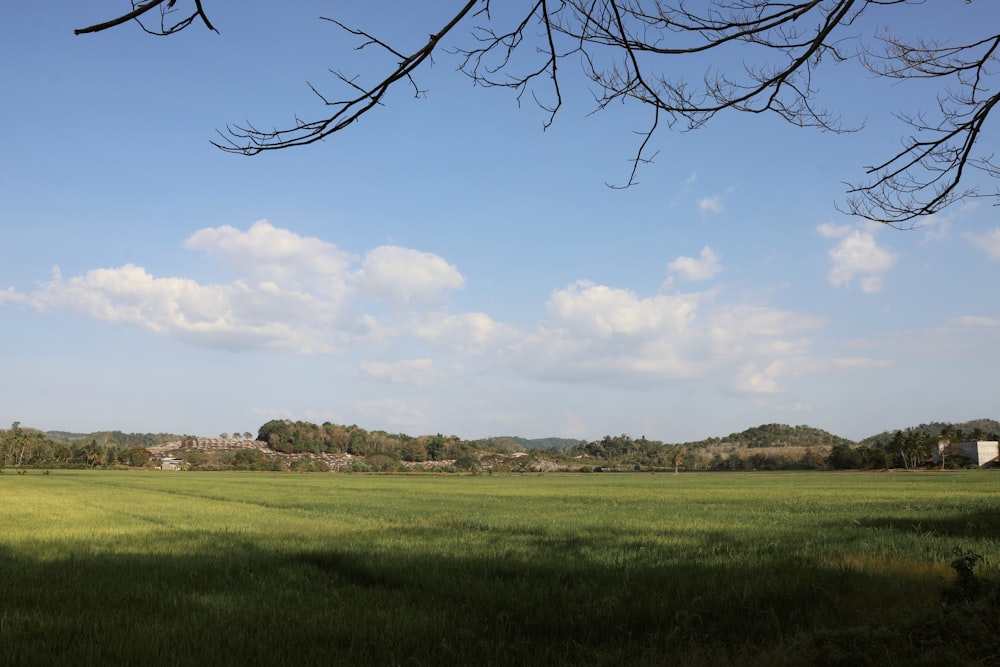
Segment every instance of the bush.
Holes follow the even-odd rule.
[[[371,472],[371,469],[365,461],[359,458],[355,458],[350,465],[341,469],[345,472],[356,473],[364,473]]]
[[[295,458],[288,467],[293,472],[311,472],[312,466],[312,462],[306,458]]]
[[[463,452],[456,460],[454,465],[458,470],[469,471],[475,471],[479,470],[481,466],[479,458],[475,452]]]
[[[366,457],[366,461],[369,468],[372,472],[394,472],[399,471],[402,467],[398,461],[386,455],[377,454],[372,456]]]

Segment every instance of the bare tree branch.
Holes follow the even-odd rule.
[[[420,93],[412,77],[413,71],[430,58],[444,36],[468,15],[479,0],[469,0],[455,16],[435,34],[430,35],[426,43],[407,57],[365,31],[348,28],[336,20],[327,19],[356,36],[366,39],[357,49],[377,46],[400,58],[394,70],[373,86],[363,86],[339,72],[333,72],[335,76],[359,94],[353,98],[331,102],[317,92],[325,105],[335,108],[335,113],[315,121],[305,121],[297,119],[292,127],[285,129],[261,130],[250,124],[228,126],[221,142],[213,141],[213,145],[228,152],[254,155],[264,151],[275,150],[315,143],[359,120],[363,115],[381,103],[382,99],[395,83],[406,80],[413,86],[419,97]]]
[[[937,97],[937,120],[928,120],[927,114],[898,114],[899,118],[914,130],[914,134],[903,141],[903,148],[888,159],[866,169],[874,179],[868,183],[852,185],[848,191],[847,212],[898,227],[910,227],[920,217],[936,213],[955,201],[982,195],[974,188],[960,188],[966,169],[977,169],[993,177],[1000,177],[1000,166],[993,161],[993,155],[977,156],[975,151],[990,115],[1000,103],[1000,92],[991,91],[987,85],[1000,48],[1000,35],[964,44],[951,46],[925,41],[910,43],[894,38],[886,32],[879,36],[884,48],[879,52],[869,50],[862,55],[865,66],[877,76],[898,79],[940,79],[945,81],[945,92]]]
[[[877,77],[896,80],[929,79],[943,83],[936,103],[917,113],[895,112],[912,131],[896,154],[867,168],[868,182],[849,184],[845,211],[890,225],[906,226],[968,196],[988,196],[962,183],[971,169],[1000,179],[1000,168],[991,155],[981,154],[982,138],[1000,98],[996,86],[1000,32],[961,44],[933,41],[908,42],[884,32],[868,37],[860,33],[861,16],[923,4],[924,0],[699,0],[509,0],[493,8],[490,0],[456,0],[456,13],[415,50],[400,49],[368,31],[325,18],[360,42],[356,50],[374,48],[395,58],[395,65],[373,82],[330,70],[349,95],[337,100],[308,84],[328,111],[308,120],[296,117],[290,127],[262,130],[249,123],[228,126],[213,144],[225,151],[248,155],[315,143],[349,126],[383,102],[389,90],[401,83],[423,97],[414,75],[441,48],[441,40],[463,22],[472,44],[447,47],[459,61],[459,69],[477,85],[511,89],[519,104],[527,93],[546,114],[544,128],[550,127],[563,107],[566,59],[575,60],[593,89],[596,113],[615,103],[636,103],[650,109],[650,121],[633,154],[629,176],[624,188],[636,183],[639,167],[655,159],[651,141],[660,128],[698,129],[723,112],[771,113],[794,125],[841,133],[861,129],[844,123],[837,114],[819,106],[819,79],[829,68],[855,61]],[[193,12],[178,21],[167,21],[177,0],[133,0],[133,10],[116,19],[75,31],[96,33],[135,19],[146,30],[140,19],[153,8],[160,8],[161,26],[153,34],[173,34],[198,19],[213,31],[200,0],[192,0]],[[676,76],[699,66],[707,73],[699,82]]]
[[[193,0],[195,11],[190,15],[171,25],[167,25],[166,18],[169,14],[176,11],[175,6],[176,0],[147,0],[143,2],[132,2],[133,10],[112,20],[75,30],[74,34],[78,35],[99,32],[110,29],[134,19],[146,33],[163,36],[178,32],[189,26],[196,18],[200,18],[206,27],[214,32],[218,32],[212,24],[204,11],[201,0]],[[160,6],[161,22],[161,28],[157,30],[147,29],[140,19],[145,13]]]

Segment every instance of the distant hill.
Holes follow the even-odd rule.
[[[124,447],[134,445],[145,447],[155,446],[173,440],[180,440],[185,436],[162,433],[126,433],[119,431],[102,431],[90,433],[77,433],[62,431],[48,431],[44,434],[51,440],[68,444],[94,440],[100,445]]]
[[[934,422],[887,431],[866,438],[858,443],[862,446],[883,446],[892,440],[896,432],[900,432],[905,435],[915,434],[921,437],[937,438],[947,435],[963,440],[1000,440],[1000,422],[984,418],[971,420],[962,423]]]
[[[561,451],[577,446],[582,441],[577,439],[561,438],[554,437],[531,439],[515,436],[498,436],[475,441],[486,447],[502,450],[516,451],[526,449],[553,449]]]
[[[891,440],[897,431],[924,437],[939,437],[944,434],[963,439],[1000,440],[1000,421],[984,418],[959,423],[933,422],[886,431],[866,438],[856,443],[818,428],[805,425],[793,426],[775,423],[764,424],[722,437],[715,437],[680,444],[690,449],[704,448],[721,445],[728,449],[742,449],[794,447],[831,447],[836,445],[863,446],[883,446]],[[119,431],[101,431],[90,433],[79,433],[63,431],[47,431],[43,434],[53,441],[69,444],[96,441],[99,445],[125,447],[132,445],[152,447],[168,442],[182,440],[188,436],[178,434],[156,433],[126,433]],[[553,450],[564,452],[585,443],[585,440],[555,437],[541,438],[526,438],[518,436],[496,436],[469,442],[483,448],[511,452],[529,450]]]
[[[695,448],[721,444],[738,447],[753,448],[778,447],[810,447],[815,446],[828,447],[840,444],[855,445],[853,441],[832,434],[824,430],[804,425],[793,426],[773,423],[754,427],[720,438],[710,438],[699,441],[684,443],[686,447]]]

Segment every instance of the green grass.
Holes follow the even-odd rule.
[[[998,659],[992,588],[975,600],[944,601],[953,583],[955,550],[982,555],[975,574],[988,583],[1000,570],[1000,476],[986,472],[834,474],[613,474],[487,477],[65,471],[19,476],[6,472],[0,478],[0,664],[233,665],[265,664],[490,665],[567,665],[980,664]]]

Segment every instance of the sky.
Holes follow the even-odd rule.
[[[1000,211],[989,198],[966,200],[904,232],[841,214],[845,183],[864,179],[864,167],[892,154],[907,131],[895,114],[935,108],[934,87],[876,80],[851,63],[823,68],[819,100],[861,131],[841,134],[802,129],[762,115],[722,114],[697,132],[660,131],[651,140],[657,159],[639,169],[637,186],[620,189],[649,118],[648,110],[619,104],[595,114],[593,97],[568,60],[562,65],[564,104],[553,122],[525,95],[473,86],[447,52],[415,75],[424,97],[401,88],[361,122],[318,144],[251,157],[222,153],[209,143],[228,122],[273,127],[323,111],[307,82],[335,98],[340,93],[331,69],[372,81],[391,64],[319,16],[334,17],[408,49],[439,28],[454,3],[397,3],[388,12],[370,3],[278,2],[204,3],[219,35],[196,25],[167,39],[145,35],[133,23],[98,35],[74,36],[73,30],[127,12],[128,2],[7,3],[0,11],[0,122],[5,130],[0,157],[0,370],[0,423],[77,432],[112,430],[200,435],[252,431],[273,418],[349,424],[396,433],[596,439],[622,433],[675,443],[722,436],[764,423],[807,424],[852,439],[927,422],[1000,417]],[[949,26],[939,40],[958,39],[979,25],[1000,24],[1000,5],[983,3],[884,8],[855,32]],[[469,45],[469,32],[460,25],[448,45]],[[980,141],[999,146],[996,118]],[[987,192],[997,185],[972,174]]]

